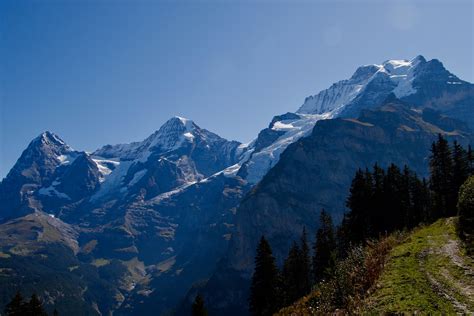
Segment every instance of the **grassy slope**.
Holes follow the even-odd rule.
[[[376,288],[366,301],[367,313],[388,313],[392,312],[413,313],[417,312],[428,313],[439,313],[452,314],[458,312],[469,314],[474,313],[474,263],[472,259],[465,256],[463,252],[459,247],[459,242],[455,232],[455,219],[450,218],[440,220],[429,226],[416,229],[404,242],[393,249],[385,269],[377,283]]]
[[[363,301],[355,304],[357,311],[351,310],[351,313],[369,315],[398,314],[447,315],[456,314],[474,315],[474,260],[466,256],[459,245],[459,240],[455,231],[455,218],[449,218],[440,220],[430,225],[416,228],[391,249],[382,273]],[[329,314],[317,310],[312,302],[316,298],[321,296],[320,292],[316,291],[303,298],[291,306],[283,309],[277,315],[282,316],[300,316],[324,314]],[[342,309],[339,314],[347,314]]]

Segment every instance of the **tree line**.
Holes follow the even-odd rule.
[[[312,244],[313,255],[311,255],[306,229],[303,229],[299,242],[294,242],[290,249],[281,271],[278,268],[269,243],[262,235],[257,248],[255,262],[255,270],[252,279],[249,301],[250,312],[254,315],[272,315],[282,307],[290,305],[303,296],[307,295],[311,290],[312,286],[332,275],[336,260],[336,244],[335,231],[330,214],[323,209],[320,214],[320,227],[316,233],[316,241]]]
[[[48,316],[43,306],[42,302],[36,294],[32,294],[32,295],[29,301],[24,299],[21,293],[18,291],[12,299],[6,306],[4,311],[6,316]],[[56,308],[53,313],[54,316],[58,315]]]
[[[273,314],[283,307],[289,305],[310,292],[312,287],[334,275],[336,262],[343,260],[351,250],[367,241],[398,230],[413,228],[421,223],[430,223],[442,217],[457,215],[459,191],[462,185],[466,196],[473,194],[471,199],[465,198],[465,203],[459,202],[460,221],[459,230],[464,240],[473,240],[474,178],[471,178],[472,187],[464,189],[463,183],[474,174],[474,157],[470,146],[466,149],[455,141],[451,146],[443,136],[439,135],[437,140],[432,144],[429,161],[430,179],[421,179],[407,166],[400,168],[392,163],[385,170],[376,163],[371,169],[357,170],[351,184],[349,195],[346,202],[349,212],[345,214],[340,226],[335,230],[330,214],[323,210],[320,214],[320,223],[312,249],[314,254],[311,256],[305,228],[298,243],[294,242],[280,272],[268,241],[262,236],[257,247],[255,262],[255,268],[250,287],[249,308],[252,315],[264,316]]]

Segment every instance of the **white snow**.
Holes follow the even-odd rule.
[[[74,161],[77,157],[77,154],[75,153],[72,153],[68,154],[63,154],[56,157],[57,159],[60,163],[60,165],[68,165],[74,162]]]
[[[199,182],[190,182],[180,186],[175,189],[172,190],[158,195],[150,200],[151,203],[154,204],[158,204],[163,200],[169,198],[174,195],[181,192],[187,188]]]
[[[412,85],[415,70],[422,60],[419,56],[411,60],[388,60],[381,64],[367,65],[359,68],[354,75],[350,79],[337,82],[327,89],[323,90],[316,95],[308,97],[300,108],[296,113],[309,114],[320,114],[328,112],[332,112],[335,116],[343,110],[345,106],[351,103],[359,94],[363,93],[365,88],[372,80],[378,76],[386,76],[397,85],[392,92],[399,98],[416,93],[416,89]],[[355,75],[363,74],[359,76]]]
[[[299,139],[309,134],[318,120],[333,118],[333,112],[328,112],[326,113],[313,115],[307,114],[300,114],[301,118],[294,120],[285,120],[285,123],[279,122],[275,122],[274,126],[284,126],[286,129],[279,129],[285,131],[285,133],[269,146],[268,146],[257,152],[253,152],[249,159],[240,163],[246,163],[247,175],[246,179],[249,183],[254,184],[261,180],[268,171],[271,168],[278,162],[280,155],[290,144],[295,142]],[[234,172],[235,167],[234,167],[226,172],[230,173]]]
[[[42,195],[50,196],[54,196],[65,199],[69,199],[70,201],[70,197],[67,194],[60,192],[59,193],[53,185],[46,188],[43,188],[39,189],[38,193]]]
[[[239,163],[222,171],[227,176],[233,176],[237,174],[240,167],[245,164],[247,173],[246,179],[249,183],[254,184],[261,180],[268,170],[278,162],[281,153],[292,143],[309,134],[318,120],[334,118],[338,116],[346,106],[361,94],[369,83],[376,78],[386,77],[395,83],[396,87],[393,91],[397,97],[407,96],[416,92],[412,85],[414,78],[414,70],[423,59],[419,57],[409,60],[389,60],[379,65],[367,65],[359,68],[350,79],[337,82],[327,89],[313,96],[307,98],[304,103],[297,112],[301,117],[300,119],[276,121],[271,129],[285,132],[275,142],[255,153],[255,141],[247,145],[245,154]]]
[[[282,131],[294,129],[294,126],[291,124],[287,124],[282,121],[278,121],[274,123],[272,128],[273,130]]]
[[[101,173],[102,186],[96,194],[91,198],[94,200],[106,195],[115,190],[127,191],[123,186],[123,180],[132,165],[136,163],[143,163],[147,161],[152,153],[162,155],[180,148],[186,142],[193,142],[195,138],[194,132],[198,128],[193,121],[185,118],[176,116],[172,118],[163,124],[160,129],[141,142],[136,142],[128,144],[121,144],[102,148],[94,152],[94,159]],[[138,182],[146,170],[141,173],[136,173],[128,186],[132,186]],[[116,165],[115,170],[110,170],[105,163],[112,163]],[[114,158],[105,159],[100,155],[111,156]]]
[[[233,165],[229,167],[228,167],[221,172],[227,177],[233,176],[236,175],[241,166],[242,165],[238,163]]]
[[[140,181],[140,180],[146,173],[147,172],[146,168],[135,173],[132,179],[128,184],[128,187],[131,187]]]
[[[191,132],[187,132],[183,134],[184,137],[192,141],[195,137]]]
[[[106,159],[99,157],[92,157],[92,159],[96,165],[100,173],[99,182],[103,182],[107,176],[111,174],[113,170],[111,169],[110,169],[109,165],[111,165],[115,166],[114,170],[120,163],[121,162],[116,160],[110,159]]]
[[[369,81],[353,83],[349,80],[345,80],[337,83],[315,95],[307,98],[304,103],[297,112],[303,114],[321,114],[336,110],[341,109],[356,97]]]
[[[123,178],[126,176],[130,166],[135,162],[131,161],[122,161],[105,179],[102,183],[100,189],[91,197],[91,201],[95,201],[107,195],[112,192],[121,188],[123,184]]]

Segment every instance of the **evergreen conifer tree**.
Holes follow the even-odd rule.
[[[36,294],[35,293],[31,296],[30,300],[26,305],[26,310],[25,315],[32,316],[47,316],[47,314],[44,309],[42,303]]]
[[[347,215],[347,227],[350,228],[346,230],[347,238],[350,242],[357,243],[361,242],[369,235],[370,229],[368,221],[369,219],[367,206],[367,202],[372,198],[372,184],[371,177],[367,178],[367,172],[364,173],[360,168],[356,173],[352,182],[349,195],[346,204],[350,211]]]
[[[458,208],[458,212],[459,220],[458,229],[460,237],[464,240],[466,244],[467,252],[474,255],[474,176],[471,176],[462,186],[459,193]]]
[[[315,284],[326,278],[330,277],[334,269],[336,253],[336,246],[333,223],[330,215],[323,209],[320,215],[320,227],[317,232],[316,237],[316,241],[313,247],[314,251],[313,260],[313,283]]]
[[[293,303],[302,296],[300,292],[300,286],[301,272],[300,268],[301,262],[301,251],[299,247],[295,241],[290,249],[287,259],[285,259],[282,272],[283,290],[284,302],[285,306],[291,305]]]
[[[452,181],[453,188],[452,189],[455,193],[459,192],[459,189],[469,176],[469,169],[470,167],[468,154],[464,148],[456,141],[454,141],[452,151],[453,168]]]
[[[385,215],[383,211],[384,210],[386,201],[385,200],[383,184],[384,183],[385,171],[376,163],[373,168],[373,173],[372,177],[373,181],[373,191],[372,198],[366,201],[368,212],[369,219],[371,223],[372,231],[367,235],[374,235],[382,230],[382,226],[384,221],[384,217]]]
[[[452,183],[453,167],[451,150],[446,139],[440,134],[437,141],[432,144],[430,160],[430,187],[433,192],[433,214],[435,218],[437,218],[451,214],[454,210],[456,202],[456,198]]]
[[[474,153],[472,149],[471,145],[469,145],[467,151],[467,159],[469,167],[468,170],[469,176],[474,175]]]
[[[199,294],[198,294],[195,299],[192,306],[192,316],[207,316],[208,314],[206,307],[205,309],[205,304],[203,299],[201,295]]]
[[[300,297],[305,295],[309,293],[311,289],[311,262],[310,251],[306,229],[307,228],[303,227],[300,243],[301,243],[300,247],[301,251],[300,256],[300,267],[301,275],[299,283],[300,283],[299,288],[299,293]]]
[[[393,231],[393,230],[402,226],[403,219],[400,213],[400,209],[402,208],[401,199],[400,199],[402,185],[402,177],[400,169],[396,165],[392,164],[388,167],[384,181],[384,198],[385,204],[384,211],[384,218],[383,229],[377,232],[377,235],[372,235],[371,237],[376,237],[380,233],[387,233]]]
[[[15,295],[12,299],[6,306],[4,311],[6,316],[20,316],[24,315],[25,311],[25,307],[21,293],[18,290]]]
[[[272,315],[280,308],[279,293],[279,272],[274,259],[271,248],[267,240],[262,236],[258,245],[255,260],[255,269],[252,277],[249,301],[249,309],[252,315],[263,316]]]

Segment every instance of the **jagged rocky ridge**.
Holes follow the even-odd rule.
[[[4,254],[18,260],[26,258],[37,260],[54,245],[61,245],[61,252],[72,261],[58,265],[56,270],[101,284],[102,289],[85,290],[88,282],[78,282],[72,301],[82,301],[94,311],[103,313],[112,310],[117,314],[159,314],[173,309],[195,281],[208,279],[220,258],[224,256],[232,261],[222,261],[205,288],[209,295],[224,310],[235,304],[246,307],[245,289],[252,263],[251,239],[286,217],[291,216],[285,238],[296,232],[300,225],[292,221],[307,221],[317,225],[308,214],[305,218],[294,209],[287,210],[288,214],[279,212],[281,205],[275,202],[276,212],[266,209],[276,222],[264,228],[253,222],[248,210],[260,207],[261,200],[254,197],[258,190],[281,172],[277,164],[282,153],[291,145],[284,155],[297,145],[314,136],[313,126],[320,120],[340,117],[347,118],[368,115],[364,110],[378,107],[391,93],[407,102],[411,116],[423,110],[422,121],[436,120],[431,125],[435,131],[452,131],[459,129],[464,135],[467,128],[455,121],[439,117],[431,108],[452,117],[464,118],[472,128],[473,85],[459,79],[450,73],[436,60],[427,61],[420,55],[411,61],[393,60],[381,64],[360,67],[350,79],[341,81],[305,101],[299,111],[274,117],[267,128],[263,129],[255,140],[248,144],[227,141],[187,120],[177,117],[171,119],[144,141],[128,144],[104,146],[91,154],[75,151],[52,133],[45,133],[32,142],[7,177],[0,185],[0,222],[11,220],[0,227],[18,227],[33,222],[36,232],[33,244],[20,239],[17,246],[11,240],[0,243],[0,266]],[[305,192],[308,188],[296,186],[291,201],[302,201],[301,207],[327,207],[336,215],[342,212],[340,208],[327,206],[336,195],[342,197],[346,188],[343,180],[332,188],[332,174],[322,173],[312,194]],[[316,125],[327,126],[326,133],[332,130],[334,144],[345,143],[332,119]],[[41,246],[22,257],[15,247],[23,244]],[[333,156],[341,149],[336,146],[329,146],[326,155]],[[50,294],[50,302],[56,302],[63,293]],[[11,281],[12,275],[7,274],[0,277]],[[43,270],[39,275],[44,279],[49,275]],[[341,177],[350,178],[348,168]],[[106,282],[112,274],[117,282]],[[234,290],[230,285],[244,282]],[[284,242],[278,248],[286,252]],[[318,170],[310,169],[306,173],[312,174]],[[230,289],[225,293],[221,287]]]

